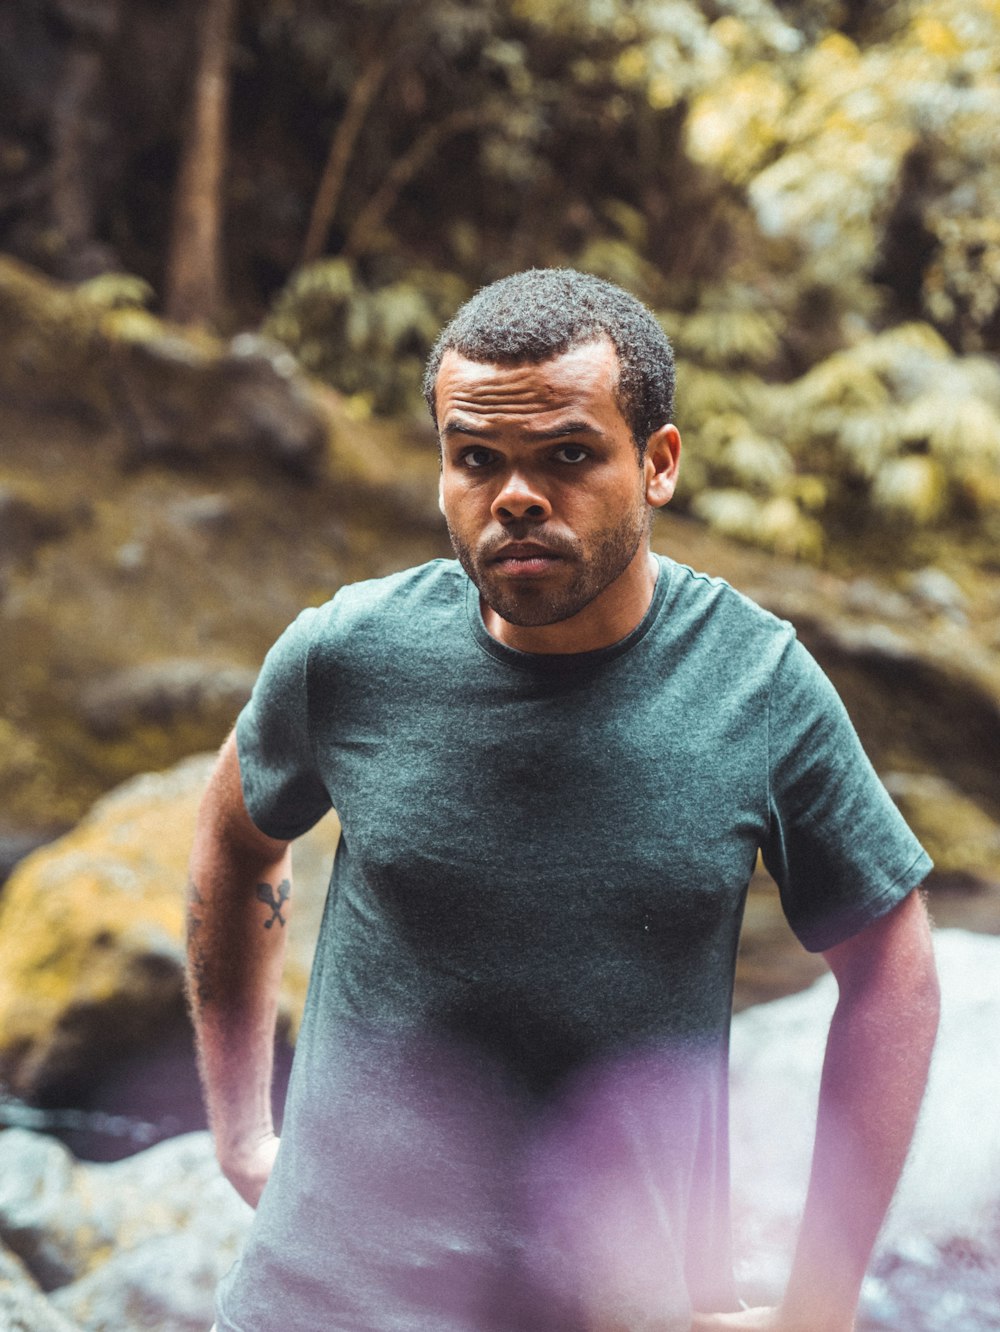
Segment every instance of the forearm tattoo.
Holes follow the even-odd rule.
[[[271,916],[263,922],[266,929],[271,929],[276,919],[283,928],[287,922],[281,912],[281,908],[290,896],[291,886],[290,880],[284,878],[278,886],[276,898],[272,886],[268,883],[258,883],[255,891],[258,899],[271,909]]]
[[[218,971],[218,960],[213,967],[211,940],[205,937],[205,923],[202,912],[206,904],[204,897],[194,880],[189,878],[187,889],[186,927],[187,931],[187,988],[189,1002],[193,1010],[200,1010],[214,1001],[216,993],[213,977]],[[271,930],[276,920],[282,928],[287,924],[282,909],[291,894],[291,881],[285,878],[277,885],[277,892],[270,883],[258,883],[255,888],[255,897],[271,911],[264,923],[264,928]]]
[[[212,994],[208,968],[199,937],[204,923],[199,912],[204,905],[204,898],[193,879],[189,878],[187,888],[187,911],[186,916],[188,971],[188,997],[192,1006],[199,1009],[212,1000]]]

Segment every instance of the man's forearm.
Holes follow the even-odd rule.
[[[274,1034],[290,904],[291,864],[289,848],[258,833],[249,823],[241,804],[233,805],[233,753],[224,753],[201,808],[191,861],[187,901],[187,974],[189,999],[208,1114],[221,1166],[247,1200],[255,1202],[273,1155],[271,1097]]]
[[[187,956],[189,1000],[195,1029],[201,1075],[209,1115],[220,1155],[236,1150],[241,1142],[272,1130],[270,1094],[277,1006],[285,948],[285,925],[289,914],[290,856],[277,861],[220,865],[215,856],[195,856],[192,861],[187,904],[188,939]],[[278,911],[261,900],[268,891],[277,903],[285,895]]]
[[[841,1332],[851,1329],[863,1279],[874,1243],[901,1173],[923,1095],[938,1019],[938,991],[928,938],[923,946],[917,937],[904,960],[875,956],[840,967],[841,998],[830,1027],[823,1073],[811,1180],[791,1277],[782,1309],[781,1326],[811,1332]],[[917,916],[916,899],[906,910]]]
[[[695,1313],[691,1332],[851,1332],[866,1266],[904,1163],[924,1091],[938,1020],[939,996],[928,922],[921,895],[915,891],[882,919],[824,955],[840,985],[840,998],[828,1035],[809,1189],[788,1287],[782,1305],[729,1314]]]

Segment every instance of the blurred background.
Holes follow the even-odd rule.
[[[686,443],[680,495],[655,528],[655,548],[730,581],[791,621],[838,685],[881,776],[938,863],[929,890],[937,923],[1000,934],[1000,6],[987,0],[432,0],[4,0],[0,31],[0,871],[0,1055],[6,1117],[63,1131],[80,1153],[112,1156],[200,1121],[181,986],[182,886],[203,761],[232,725],[266,648],[303,605],[323,602],[343,583],[450,553],[436,506],[436,445],[418,392],[423,360],[441,324],[479,285],[527,265],[575,265],[625,285],[653,309],[678,351],[678,422]],[[773,889],[761,874],[751,891],[736,1006],[800,989],[819,973],[784,927]],[[332,820],[304,841],[282,1038],[293,1038],[336,827]]]

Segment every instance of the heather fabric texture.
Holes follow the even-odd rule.
[[[484,630],[476,589],[452,560],[344,589],[325,607],[304,612],[273,647],[236,729],[245,799],[255,824],[274,837],[294,839],[334,804],[343,826],[287,1102],[281,1149],[242,1258],[219,1290],[219,1332],[533,1332],[574,1332],[601,1327],[687,1331],[691,1308],[735,1309],[729,1246],[726,1065],[735,955],[746,892],[759,847],[779,884],[788,919],[808,949],[826,949],[878,918],[922,880],[931,865],[874,774],[836,694],[791,629],[722,583],[662,558],[653,601],[642,623],[617,645],[585,654],[532,656],[501,646]]]

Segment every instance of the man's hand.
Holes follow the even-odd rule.
[[[225,1153],[219,1150],[219,1162],[223,1173],[243,1199],[253,1207],[257,1205],[273,1166],[279,1146],[279,1138],[272,1132],[259,1139],[248,1148],[240,1151],[234,1150]]]
[[[742,1329],[746,1332],[782,1332],[778,1318],[779,1310],[770,1306],[744,1310],[738,1313],[721,1314],[715,1313],[710,1314],[694,1313],[690,1332],[725,1332],[729,1329]]]
[[[758,1307],[737,1313],[719,1314],[694,1314],[690,1332],[854,1332],[854,1319],[847,1322],[824,1324],[822,1329],[806,1327],[783,1319],[781,1308],[767,1307]]]

